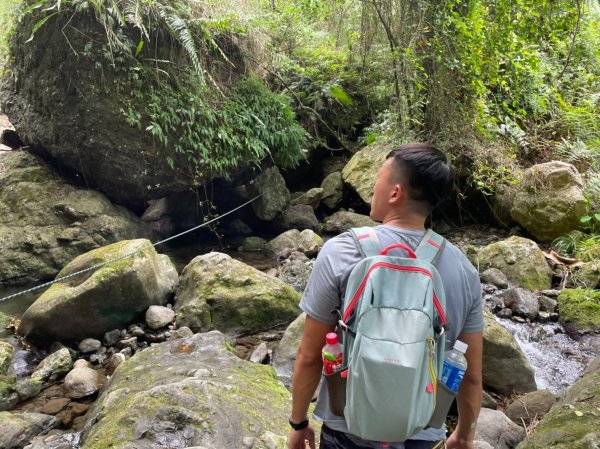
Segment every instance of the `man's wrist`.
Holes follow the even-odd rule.
[[[295,421],[290,417],[288,421],[290,425],[293,429],[297,431],[305,428],[308,427],[309,421],[308,417],[305,417],[305,419],[300,421]]]

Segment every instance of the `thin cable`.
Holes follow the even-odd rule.
[[[259,194],[250,200],[231,210],[217,217],[202,224],[160,241],[143,247],[137,250],[96,265],[42,284],[7,296],[0,299],[0,302],[46,287],[58,282],[71,278],[77,275],[103,267],[114,262],[131,256],[138,253],[167,242],[210,224],[236,211],[258,199],[263,194]]]

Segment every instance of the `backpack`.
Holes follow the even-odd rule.
[[[436,400],[437,380],[442,371],[445,344],[444,327],[446,323],[445,310],[446,304],[441,278],[433,264],[446,240],[429,229],[414,253],[406,244],[396,243],[381,250],[374,228],[354,228],[351,231],[364,258],[353,269],[348,280],[339,327],[343,334],[343,360],[345,372],[340,375],[347,378],[344,414],[349,432],[367,440],[390,442],[403,442],[426,427],[434,411]],[[398,255],[387,255],[391,249]]]

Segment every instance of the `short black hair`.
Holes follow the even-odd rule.
[[[452,190],[453,182],[453,174],[446,157],[443,153],[430,144],[417,142],[399,146],[388,154],[386,159],[393,158],[395,165],[399,170],[399,175],[408,182],[407,188],[410,198],[415,201],[423,204],[423,212],[428,216],[432,209],[449,196]]]

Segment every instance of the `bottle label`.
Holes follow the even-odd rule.
[[[327,352],[323,352],[323,371],[326,375],[330,374],[334,374],[342,365],[342,353],[335,355],[331,354]]]
[[[454,366],[450,364],[445,361],[443,365],[443,369],[441,379],[442,383],[450,390],[454,393],[457,393],[460,385],[464,376],[465,370],[461,368]]]

